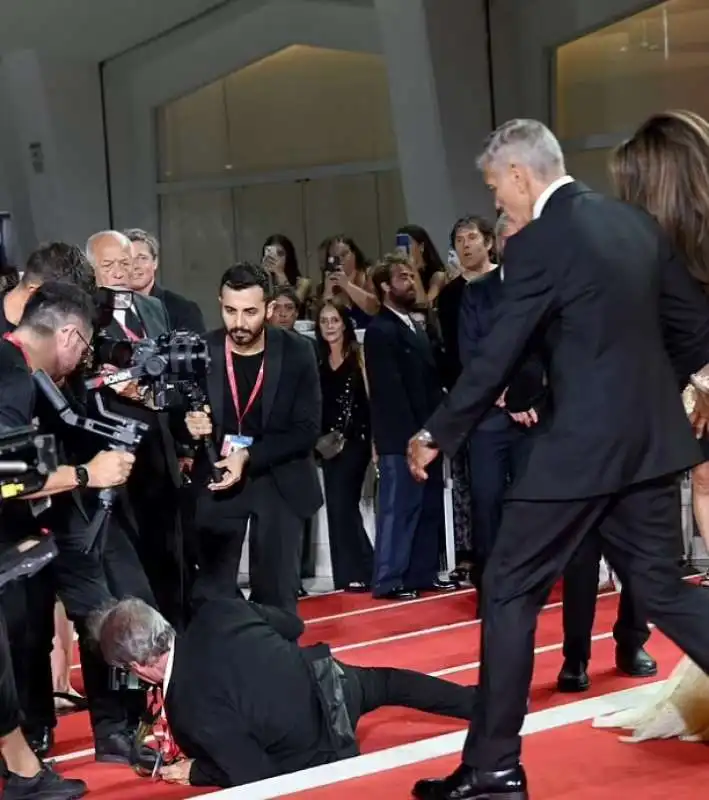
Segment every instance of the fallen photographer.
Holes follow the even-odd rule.
[[[245,784],[340,760],[359,754],[354,732],[360,716],[383,706],[401,706],[469,721],[475,711],[477,687],[465,687],[420,673],[390,668],[360,668],[343,664],[332,657],[326,644],[303,648],[296,643],[304,629],[301,619],[289,613],[236,599],[209,600],[202,605],[183,635],[178,635],[159,613],[139,599],[126,599],[97,614],[91,629],[107,663],[129,671],[150,684],[163,684],[167,727],[183,758],[160,768],[160,778],[173,783],[227,787]]]

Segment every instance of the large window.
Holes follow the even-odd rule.
[[[621,141],[652,113],[671,108],[687,108],[709,118],[709,94],[705,91],[709,72],[709,2],[705,0],[670,0],[558,48],[556,60],[555,129],[569,155],[570,169],[577,160],[586,172],[586,180],[603,188],[608,184],[604,172],[609,148]]]
[[[344,232],[354,237],[372,257],[391,247],[396,228],[406,220],[390,111],[386,68],[382,57],[295,45],[158,109],[157,134],[159,153],[160,232],[163,245],[163,280],[202,303],[208,316],[213,308],[218,276],[235,259],[259,259],[261,244],[270,233],[283,233],[294,241],[303,273],[319,280],[318,246],[326,236]]]

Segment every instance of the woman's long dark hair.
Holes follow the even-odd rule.
[[[322,335],[320,323],[320,317],[321,313],[325,308],[330,307],[337,312],[343,322],[344,327],[343,334],[343,355],[345,359],[358,352],[359,346],[356,336],[354,323],[346,308],[343,308],[341,304],[334,300],[330,299],[319,303],[316,310],[315,319],[315,331],[318,359],[321,364],[326,364],[328,361],[330,350],[329,344],[325,341]]]
[[[422,249],[424,267],[421,272],[421,279],[425,290],[428,291],[431,279],[438,272],[446,272],[446,269],[439,253],[427,231],[423,227],[416,225],[406,225],[398,229],[397,234],[404,234],[415,240]]]
[[[275,234],[268,237],[263,246],[262,251],[262,258],[268,246],[279,246],[283,248],[285,255],[285,262],[284,273],[289,283],[294,287],[296,287],[297,282],[301,275],[299,268],[297,256],[295,248],[291,240],[283,234]]]
[[[709,294],[709,122],[693,112],[680,110],[655,114],[643,123],[631,139],[618,147],[612,154],[610,165],[612,177],[621,200],[641,206],[656,218],[679,252],[687,261],[688,269]]]
[[[362,250],[352,238],[344,235],[338,235],[331,238],[328,247],[328,256],[330,250],[335,244],[340,243],[346,245],[354,255],[355,259],[356,270],[359,272],[366,272],[370,265]]]

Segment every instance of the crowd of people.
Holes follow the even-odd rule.
[[[518,735],[528,706],[537,615],[557,579],[564,577],[564,659],[558,679],[559,691],[585,692],[601,557],[605,557],[623,582],[615,635],[617,669],[639,679],[657,674],[657,665],[645,649],[651,621],[683,648],[693,669],[709,671],[709,594],[682,581],[679,476],[693,470],[696,525],[709,543],[704,489],[709,411],[709,315],[707,255],[709,208],[709,124],[689,111],[654,115],[613,155],[612,172],[620,199],[605,198],[568,176],[559,143],[549,129],[534,120],[513,120],[492,133],[479,162],[500,214],[495,223],[475,214],[453,224],[445,264],[425,229],[411,224],[397,231],[397,249],[371,265],[354,240],[340,235],[322,242],[320,280],[303,277],[292,242],[280,234],[268,238],[256,263],[241,262],[225,270],[217,287],[222,325],[207,333],[197,304],[158,285],[159,243],[144,230],[98,232],[85,247],[53,243],[32,253],[20,275],[7,272],[0,310],[0,424],[6,429],[33,424],[56,437],[60,464],[34,496],[5,502],[0,510],[0,538],[6,546],[45,529],[54,533],[59,553],[53,564],[33,577],[13,582],[0,595],[0,742],[8,800],[75,798],[87,791],[83,781],[66,779],[40,760],[51,754],[57,708],[88,706],[98,761],[130,765],[181,785],[238,785],[356,755],[359,717],[383,705],[401,705],[469,721],[470,731],[459,769],[445,779],[419,781],[413,795],[438,800],[529,797]],[[313,518],[325,501],[334,588],[405,603],[425,592],[452,593],[465,581],[476,586],[484,652],[479,687],[462,687],[410,671],[353,668],[334,658],[327,645],[301,648],[298,598],[303,596]],[[204,402],[198,410],[177,392],[165,408],[136,377],[87,392],[85,375],[116,376],[96,335],[134,344],[179,330],[199,335],[211,364],[199,387]],[[136,452],[106,449],[94,435],[63,425],[32,377],[45,371],[79,415],[110,413],[139,421],[145,433]],[[457,569],[444,575],[443,455],[449,458],[453,479]],[[162,749],[147,746],[139,734],[148,685],[162,685]],[[363,483],[375,471],[377,486],[376,531],[371,538],[359,510]],[[67,678],[73,623],[77,631],[86,698],[77,697]],[[97,331],[96,287],[130,294]],[[653,729],[646,709],[622,717],[640,739]],[[249,600],[238,585],[244,542],[249,541]],[[681,726],[674,715],[672,734],[697,735]],[[652,708],[660,715],[670,693]]]

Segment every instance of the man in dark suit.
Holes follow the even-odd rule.
[[[162,769],[160,777],[171,782],[196,785],[239,786],[358,755],[355,730],[361,716],[382,706],[401,706],[469,721],[475,710],[477,687],[462,686],[423,674],[400,669],[352,667],[334,660],[326,644],[300,648],[297,642],[305,627],[294,614],[237,599],[222,599],[205,602],[180,638],[162,616],[147,605],[131,598],[97,615],[94,634],[106,659],[151,683],[163,684],[165,711],[171,733],[186,759]]]
[[[499,323],[483,341],[445,403],[410,444],[410,463],[415,476],[425,480],[426,464],[438,457],[439,448],[453,454],[497,397],[536,336],[546,357],[551,400],[549,412],[524,440],[518,475],[507,496],[497,540],[483,580],[483,654],[480,710],[456,773],[441,781],[420,781],[413,791],[419,798],[527,798],[526,778],[520,763],[520,730],[526,711],[532,672],[536,616],[573,553],[587,536],[599,537],[609,561],[649,617],[699,665],[709,671],[709,594],[682,581],[675,553],[680,521],[677,475],[701,459],[677,389],[677,372],[689,377],[709,363],[709,308],[704,296],[655,224],[644,212],[592,192],[566,174],[563,153],[554,135],[540,122],[519,119],[503,125],[491,136],[480,162],[498,205],[523,229],[506,244],[505,293]]]
[[[436,408],[443,395],[432,347],[424,330],[410,316],[416,304],[415,273],[405,257],[393,255],[385,258],[372,272],[372,281],[383,308],[369,325],[364,339],[365,361],[370,393],[370,410],[374,443],[379,459],[378,464],[380,475],[373,584],[373,596],[403,600],[415,599],[420,590],[448,591],[458,587],[455,583],[438,579],[440,543],[444,524],[442,459],[433,464],[430,482],[421,485],[413,480],[406,464],[406,448],[408,440]]]
[[[219,285],[223,327],[207,334],[212,362],[206,388],[212,417],[198,411],[187,416],[188,427],[194,438],[211,437],[222,459],[218,466],[225,471],[221,481],[213,480],[204,449],[198,452],[193,473],[194,484],[203,487],[196,500],[196,522],[201,552],[196,595],[237,596],[237,577],[243,543],[248,528],[252,600],[294,611],[300,583],[300,563],[304,524],[318,509],[323,501],[312,452],[320,432],[321,403],[319,379],[312,344],[298,334],[266,325],[270,287],[269,275],[258,266],[243,263],[226,270]]]
[[[198,304],[177,293],[159,286],[156,281],[156,275],[159,265],[159,244],[157,238],[140,228],[126,230],[125,234],[131,242],[133,266],[130,279],[130,288],[139,295],[154,297],[162,302],[169,316],[169,330],[183,330],[201,334],[206,330],[202,313]]]

